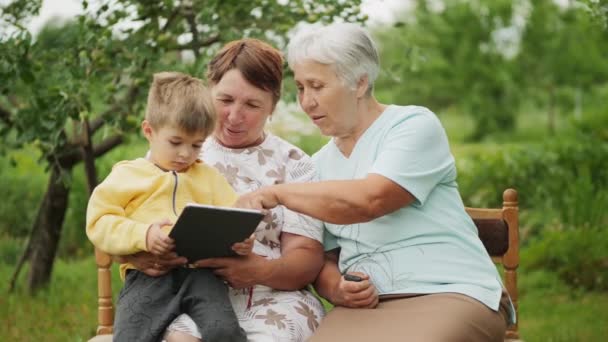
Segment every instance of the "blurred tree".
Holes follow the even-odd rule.
[[[0,8],[0,134],[5,142],[0,148],[0,152],[26,145],[36,146],[42,153],[41,161],[49,171],[48,188],[38,210],[27,247],[11,281],[11,289],[24,261],[30,260],[28,287],[32,292],[49,282],[68,202],[72,169],[80,162],[84,162],[90,192],[97,183],[95,159],[122,143],[126,135],[137,130],[151,74],[162,69],[182,70],[202,76],[207,60],[224,42],[246,36],[264,38],[281,47],[285,42],[287,32],[299,21],[332,21],[338,18],[347,21],[364,21],[365,17],[359,12],[360,1],[316,0],[269,1],[265,0],[176,0],[148,1],[144,0],[82,1],[83,11],[74,22],[62,27],[49,26],[34,38],[25,28],[29,20],[39,12],[42,0],[14,0]]]
[[[504,32],[513,29],[514,7],[518,3],[508,0],[486,1],[472,1],[458,0],[441,2],[418,0],[412,13],[404,15],[404,21],[387,30],[380,30],[378,34],[382,50],[384,77],[379,81],[377,90],[390,89],[392,102],[422,104],[438,111],[454,105],[475,118],[475,129],[471,138],[476,141],[496,131],[513,130],[515,123],[515,114],[519,105],[517,91],[513,78],[514,67],[512,45],[504,41]]]
[[[584,95],[597,85],[608,83],[608,30],[604,29],[602,21],[591,21],[590,11],[578,2],[574,2],[568,6],[561,7],[551,0],[538,0],[533,2],[522,39],[521,48],[516,62],[520,65],[521,84],[526,88],[529,95],[547,111],[547,123],[549,132],[555,132],[555,117],[560,93],[574,94],[575,100],[576,112],[580,116]]]

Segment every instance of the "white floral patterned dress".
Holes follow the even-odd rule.
[[[230,288],[230,298],[240,323],[247,334],[249,341],[305,341],[311,336],[324,315],[324,309],[319,300],[309,290],[287,291],[276,290],[262,285],[256,285],[251,289],[239,290]],[[211,137],[205,143],[201,153],[203,161],[219,170],[239,194],[256,190],[262,186],[282,183],[311,181],[314,177],[314,168],[311,160],[303,151],[278,137],[267,133],[264,141],[258,146],[240,149],[232,149],[224,147]],[[304,236],[322,242],[322,226],[320,222],[299,214],[280,206],[272,210],[272,220],[265,220],[257,227],[253,252],[271,259],[280,258],[280,236],[283,231]],[[180,315],[168,329],[188,332],[201,338],[193,322],[187,315]]]

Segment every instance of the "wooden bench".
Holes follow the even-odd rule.
[[[519,322],[518,307],[517,270],[519,263],[519,233],[517,192],[512,189],[506,189],[503,194],[503,203],[502,208],[466,208],[467,212],[473,219],[478,229],[480,238],[494,262],[504,269],[504,283],[507,290],[510,295],[516,310],[516,317]],[[98,324],[95,341],[111,340],[113,330],[114,310],[112,298],[111,279],[111,271],[112,259],[110,255],[96,249],[95,253],[98,272]],[[519,339],[518,324],[508,327],[505,339],[510,341]]]
[[[487,208],[466,208],[467,213],[472,217],[478,229],[480,239],[494,262],[500,267],[502,267],[504,272],[503,279],[506,289],[510,296],[515,308],[516,319],[519,323],[517,276],[517,269],[519,265],[519,230],[518,197],[516,190],[512,189],[508,189],[503,192],[503,203],[502,208],[491,209]],[[519,340],[518,323],[508,327],[505,338],[508,341]]]

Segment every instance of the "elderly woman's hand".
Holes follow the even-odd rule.
[[[239,208],[254,209],[262,210],[267,209],[272,209],[280,204],[278,198],[273,190],[274,186],[264,187],[252,192],[241,195],[237,200],[234,206]]]
[[[344,276],[341,277],[333,292],[332,301],[334,305],[336,305],[353,308],[374,308],[378,305],[379,296],[377,290],[366,274],[359,272],[351,272],[348,274],[357,276],[361,278],[361,281],[354,281],[346,280]]]
[[[154,255],[148,252],[141,252],[131,255],[121,256],[119,259],[120,262],[126,262],[130,263],[140,271],[148,275],[154,277],[163,275],[167,273],[173,268],[182,266],[187,263],[187,259],[183,257],[179,257],[175,252],[171,252],[161,255]]]

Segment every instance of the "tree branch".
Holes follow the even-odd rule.
[[[103,155],[111,150],[115,147],[119,145],[123,142],[123,135],[119,134],[117,134],[106,139],[100,143],[96,144],[94,149],[93,150],[93,154],[96,158]]]
[[[177,15],[179,11],[178,9],[174,9],[176,10],[172,11],[167,19],[167,21],[160,31],[161,33],[167,31],[170,26]]]
[[[200,39],[198,30],[194,11],[192,7],[192,1],[186,1],[184,7],[183,13],[186,20],[190,28],[190,32],[192,33],[192,40],[190,43],[196,59],[198,60],[200,56]]]

